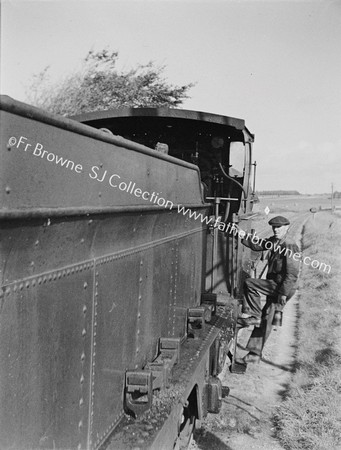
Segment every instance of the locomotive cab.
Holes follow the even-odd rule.
[[[208,224],[210,235],[207,241],[206,276],[205,291],[239,296],[244,276],[236,269],[241,263],[243,249],[238,247],[238,243],[233,235],[233,224],[251,215],[254,195],[254,188],[252,160],[252,145],[254,137],[245,126],[244,120],[226,116],[196,111],[162,108],[121,108],[116,110],[100,111],[72,117],[73,119],[90,126],[125,138],[195,165],[199,167],[204,201],[211,205],[209,217],[196,219]]]
[[[232,215],[241,209],[244,213],[252,211],[252,188],[250,184],[251,170],[251,147],[254,137],[245,126],[244,120],[240,119],[201,112],[163,108],[121,108],[116,110],[100,111],[72,117],[73,119],[90,126],[117,135],[159,151],[167,152],[169,155],[199,166],[205,199],[213,204],[215,197],[228,198],[230,201],[221,201],[219,205],[219,213],[226,220],[232,220]]]

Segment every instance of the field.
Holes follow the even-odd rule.
[[[326,195],[304,196],[300,196],[260,197],[260,202],[255,204],[254,211],[257,212],[264,213],[264,210],[267,206],[270,210],[269,217],[276,213],[283,213],[287,212],[291,214],[294,212],[301,213],[309,212],[310,208],[322,209],[324,210],[331,209],[331,197]],[[333,199],[333,204],[336,208],[341,209],[341,199]]]
[[[339,276],[341,269],[340,247],[341,237],[341,220],[328,213],[322,213],[317,216],[315,221],[309,221],[304,226],[302,243],[303,251],[318,255],[319,260],[326,260],[333,267],[329,274],[306,267],[302,268],[300,303],[300,313],[297,340],[297,350],[295,360],[295,372],[289,385],[285,396],[285,400],[279,407],[275,416],[277,425],[278,436],[288,449],[331,450],[341,448],[341,293],[341,281]]]

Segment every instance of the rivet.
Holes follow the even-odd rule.
[[[86,331],[85,327],[82,331],[82,336],[84,337],[86,335]]]
[[[85,314],[87,312],[87,308],[85,304],[83,307],[83,313]]]
[[[85,355],[84,351],[81,355],[81,360],[84,361],[85,359]]]
[[[79,402],[79,405],[82,406],[84,402],[84,400],[82,397]]]
[[[88,286],[88,283],[86,282],[84,282],[83,286],[85,290]]]
[[[26,282],[26,288],[29,288],[30,286],[30,282]]]
[[[9,194],[11,190],[9,186],[6,186],[5,190],[7,194]]]
[[[84,375],[82,374],[80,379],[80,383],[83,384],[84,382]]]
[[[22,282],[19,286],[19,289],[22,290],[23,290],[23,286],[24,287]]]

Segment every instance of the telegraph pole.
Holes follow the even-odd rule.
[[[334,205],[333,207],[333,183],[331,183],[331,210],[333,214]]]

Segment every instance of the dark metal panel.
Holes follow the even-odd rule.
[[[4,297],[2,305],[0,336],[1,382],[0,386],[1,408],[0,412],[1,448],[25,449],[30,448],[87,448],[88,411],[89,413],[88,396],[90,385],[90,362],[93,273],[92,262],[88,262],[28,278],[4,287]]]
[[[202,287],[201,283],[202,269],[204,250],[202,244],[202,233],[206,233],[206,229],[196,229],[193,233],[178,240],[176,247],[176,256],[175,260],[176,268],[176,279],[174,301],[174,308],[172,324],[172,337],[183,337],[183,332],[186,328],[186,318],[187,308],[200,304],[200,300]]]
[[[90,448],[96,448],[111,429],[117,424],[123,413],[123,394],[125,369],[136,367],[139,357],[139,350],[136,346],[137,321],[140,269],[140,262],[133,254],[123,257],[108,256],[96,262],[96,283],[94,324],[93,328],[94,340],[92,371]]]
[[[92,376],[91,431],[91,448],[98,448],[123,417],[123,395],[125,371],[137,368],[142,368],[157,356],[157,346],[160,337],[177,337],[184,338],[186,331],[186,321],[187,307],[199,301],[201,266],[200,259],[202,251],[202,226],[180,233],[175,233],[179,224],[179,215],[173,214],[166,219],[165,215],[146,215],[142,217],[125,217],[126,222],[118,220],[110,238],[110,225],[105,220],[98,226],[94,248],[95,254],[103,254],[103,244],[107,243],[107,251],[116,250],[112,253],[96,259],[96,282],[94,332],[94,346]],[[190,280],[185,296],[180,292]]]
[[[91,249],[93,238],[96,228],[96,222],[90,219],[62,218],[55,220],[45,219],[8,221],[2,221],[0,228],[0,272],[3,285],[30,276],[38,276],[39,274],[91,259]]]
[[[121,418],[123,407],[124,370],[143,366],[155,357],[159,337],[184,336],[186,309],[177,289],[189,276],[191,287],[197,283],[194,263],[201,253],[197,239],[205,228],[192,220],[188,220],[175,212],[159,214],[154,213],[101,216],[87,220],[69,219],[2,222],[3,259],[2,264],[8,288],[22,282],[22,296],[16,297],[10,289],[9,301],[5,301],[2,323],[8,323],[7,327],[2,327],[1,356],[9,354],[14,357],[9,362],[10,371],[3,366],[5,382],[2,386],[5,409],[9,400],[5,393],[8,386],[12,384],[12,374],[18,378],[13,385],[29,406],[17,399],[10,410],[11,423],[2,411],[7,440],[14,429],[23,429],[36,447],[53,448],[56,442],[67,447],[71,444],[85,449],[89,428],[88,445],[95,448]],[[65,267],[66,263],[74,262],[75,266],[90,264],[96,258],[97,267],[94,316],[91,324],[92,269],[90,270],[87,291],[84,297],[73,265]],[[85,395],[82,402],[89,415],[79,416],[77,390],[79,378],[78,365],[84,328],[84,359],[88,376],[83,379]],[[11,329],[28,344],[28,349],[19,345],[15,339],[11,342]],[[86,318],[83,311],[79,317],[78,303],[85,298]],[[15,436],[17,448],[25,448],[20,436]],[[90,349],[90,323],[92,328],[92,353]],[[23,309],[23,305],[29,305],[29,315]],[[79,323],[83,319],[85,324],[81,330]],[[184,299],[194,301],[192,294]],[[62,352],[56,353],[57,343]],[[87,394],[92,400],[88,406]],[[89,382],[90,372],[92,377],[90,389]],[[26,414],[36,422],[31,423]],[[45,397],[46,404],[39,403]],[[25,291],[25,282],[30,288]],[[80,429],[74,428],[82,422]]]
[[[163,337],[170,337],[172,332],[172,318],[174,309],[175,287],[175,274],[176,268],[175,263],[176,239],[162,246],[156,247],[153,251],[153,257],[152,264],[147,254],[147,261],[150,265],[152,273],[151,275],[152,283],[151,291],[152,307],[152,321],[151,338],[156,339]]]
[[[129,151],[127,148],[78,134],[68,130],[58,128],[41,122],[1,111],[1,148],[0,157],[1,161],[0,172],[1,177],[0,201],[2,213],[9,212],[13,209],[25,212],[29,209],[44,208],[49,210],[71,208],[77,209],[82,208],[88,211],[92,208],[109,207],[155,206],[159,202],[160,210],[179,204],[194,205],[204,204],[201,189],[199,171],[197,167],[174,163],[171,159],[162,159],[136,151]]]
[[[163,245],[150,244],[147,248],[132,250],[98,259],[96,266],[96,280],[94,334],[94,347],[92,373],[93,383],[91,410],[91,448],[97,448],[122,417],[123,413],[123,392],[125,371],[129,369],[142,368],[148,361],[152,361],[156,355],[159,338],[168,335],[168,312],[173,306],[172,288],[173,282],[171,275],[166,269],[172,266],[171,243],[167,242]],[[166,252],[171,256],[162,267],[161,258]]]

